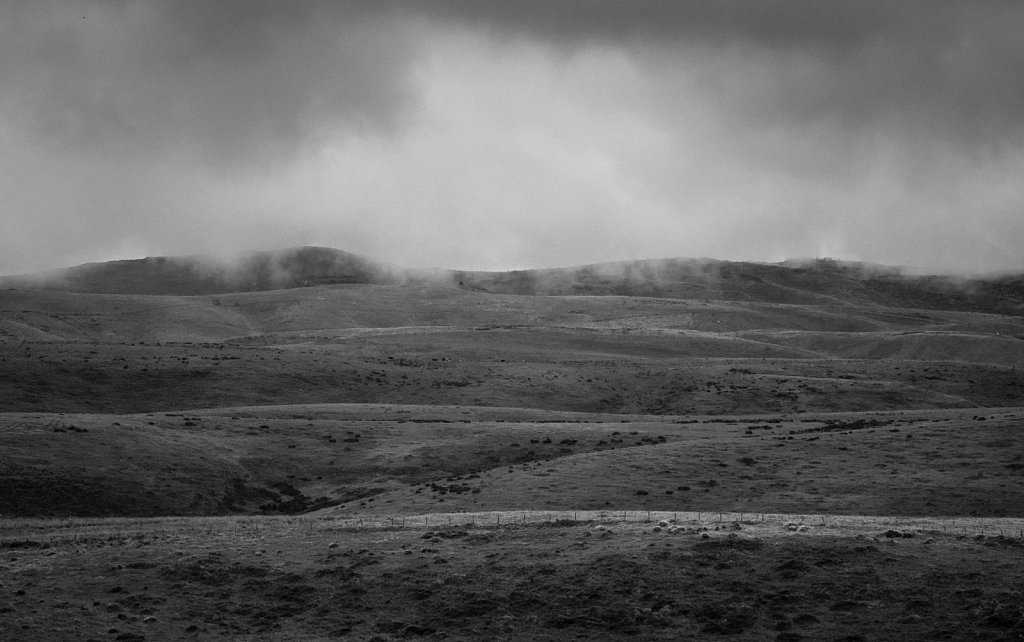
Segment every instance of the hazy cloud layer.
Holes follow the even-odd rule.
[[[1024,269],[1024,21],[1024,6],[1016,2],[907,2],[558,0],[387,2],[172,2],[11,2],[0,7],[0,272],[8,273],[94,260],[195,252],[228,253],[298,244],[328,245],[413,266],[512,268],[664,256],[767,260],[824,255],[945,270]]]

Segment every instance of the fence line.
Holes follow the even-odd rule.
[[[463,513],[435,513],[415,515],[385,515],[353,517],[314,515],[280,516],[232,516],[141,518],[22,518],[0,519],[0,541],[22,538],[30,534],[60,539],[76,540],[104,535],[127,539],[158,533],[166,535],[206,538],[228,535],[245,535],[258,538],[292,532],[307,534],[323,531],[470,528],[508,529],[531,525],[583,526],[591,524],[656,525],[662,521],[688,527],[709,528],[739,526],[743,529],[755,531],[777,527],[781,531],[791,530],[786,526],[806,526],[808,530],[821,534],[841,534],[852,531],[866,533],[896,529],[942,532],[952,535],[1000,535],[1024,538],[1024,518],[865,516],[736,512],[674,511],[605,511],[601,510],[549,511],[512,510]]]
[[[738,512],[670,511],[539,511],[517,510],[464,513],[437,513],[396,517],[386,516],[351,518],[323,516],[312,518],[322,520],[323,526],[329,529],[381,529],[404,528],[442,529],[446,527],[493,528],[527,525],[550,524],[568,525],[581,524],[654,524],[662,521],[682,525],[711,525],[718,526],[736,524],[741,526],[802,525],[818,530],[827,529],[841,529],[900,528],[978,534],[993,533],[1024,537],[1024,518],[957,518],[893,516],[864,516]]]

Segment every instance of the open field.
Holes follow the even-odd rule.
[[[287,259],[295,274],[272,270],[262,257],[255,275],[199,273],[190,261],[126,262],[67,272],[59,283],[9,281],[0,294],[0,590],[0,639],[330,639],[848,639],[1021,639],[1024,635],[1024,326],[1020,278],[966,282],[830,264],[796,267],[675,261],[535,272],[398,274],[350,256],[303,250]]]
[[[904,639],[1014,639],[1022,633],[1019,572],[1024,556],[1020,537],[1005,533],[1022,527],[1024,520],[886,520],[824,516],[650,515],[554,514],[493,514],[416,516],[364,525],[327,518],[182,518],[147,520],[13,520],[0,529],[4,591],[13,597],[1,608],[0,633],[7,639],[175,640],[232,637],[256,640],[356,639],[591,639],[595,638],[780,640],[888,638],[896,628]]]

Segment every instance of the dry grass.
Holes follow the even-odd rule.
[[[499,510],[626,509],[901,515],[1023,516],[1016,490],[1021,473],[1024,435],[1019,429],[1024,410],[1014,408],[791,415],[675,417],[592,415],[494,408],[318,405],[130,415],[4,415],[0,419],[6,454],[0,464],[0,511],[9,515],[96,516],[208,515],[238,513],[297,513],[333,505],[334,514],[356,515]]]
[[[649,514],[637,510],[619,515],[594,513],[518,513],[405,517],[405,526],[382,519],[375,524],[311,517],[114,520],[19,520],[2,522],[3,584],[11,597],[0,609],[0,634],[6,640],[121,638],[155,640],[221,637],[255,640],[446,638],[460,640],[481,639],[704,639],[710,636],[741,640],[891,636],[897,630],[908,638],[998,639],[1017,634],[1022,625],[1017,595],[1024,540],[996,531],[1021,525],[1021,520],[912,520],[821,516]],[[677,521],[662,528],[658,519]]]
[[[822,281],[803,294],[789,284],[740,279],[729,292],[738,297],[757,290],[800,305],[604,296],[531,297],[419,286],[339,286],[194,297],[163,297],[0,291],[0,515],[0,617],[0,639],[416,639],[834,639],[1018,639],[1024,632],[1019,579],[1024,570],[1019,482],[1024,470],[1022,318],[948,310],[961,300],[935,289],[910,292],[914,301],[947,311],[888,308],[842,300]],[[480,288],[523,284],[474,281]],[[587,276],[586,287],[612,287]]]

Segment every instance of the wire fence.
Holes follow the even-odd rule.
[[[869,516],[700,511],[692,512],[580,510],[545,511],[514,510],[475,512],[361,516],[355,517],[312,515],[282,516],[231,516],[140,518],[14,518],[0,519],[0,542],[38,535],[55,540],[85,540],[98,537],[112,537],[123,540],[144,536],[202,538],[310,535],[320,532],[356,531],[472,529],[511,529],[535,526],[580,527],[603,525],[625,530],[673,525],[691,530],[717,530],[746,531],[752,536],[786,533],[821,535],[879,534],[889,530],[944,533],[954,535],[1024,537],[1024,518]]]
[[[734,525],[754,530],[778,528],[787,531],[829,533],[897,529],[979,535],[1002,535],[1024,538],[1024,518],[997,518],[866,516],[700,511],[683,512],[661,511],[528,511],[524,510],[463,513],[439,513],[405,516],[382,515],[351,518],[325,517],[323,527],[333,530],[385,529],[504,528],[545,524],[563,526],[603,524],[608,525],[655,525],[663,523],[696,527],[718,527]]]

